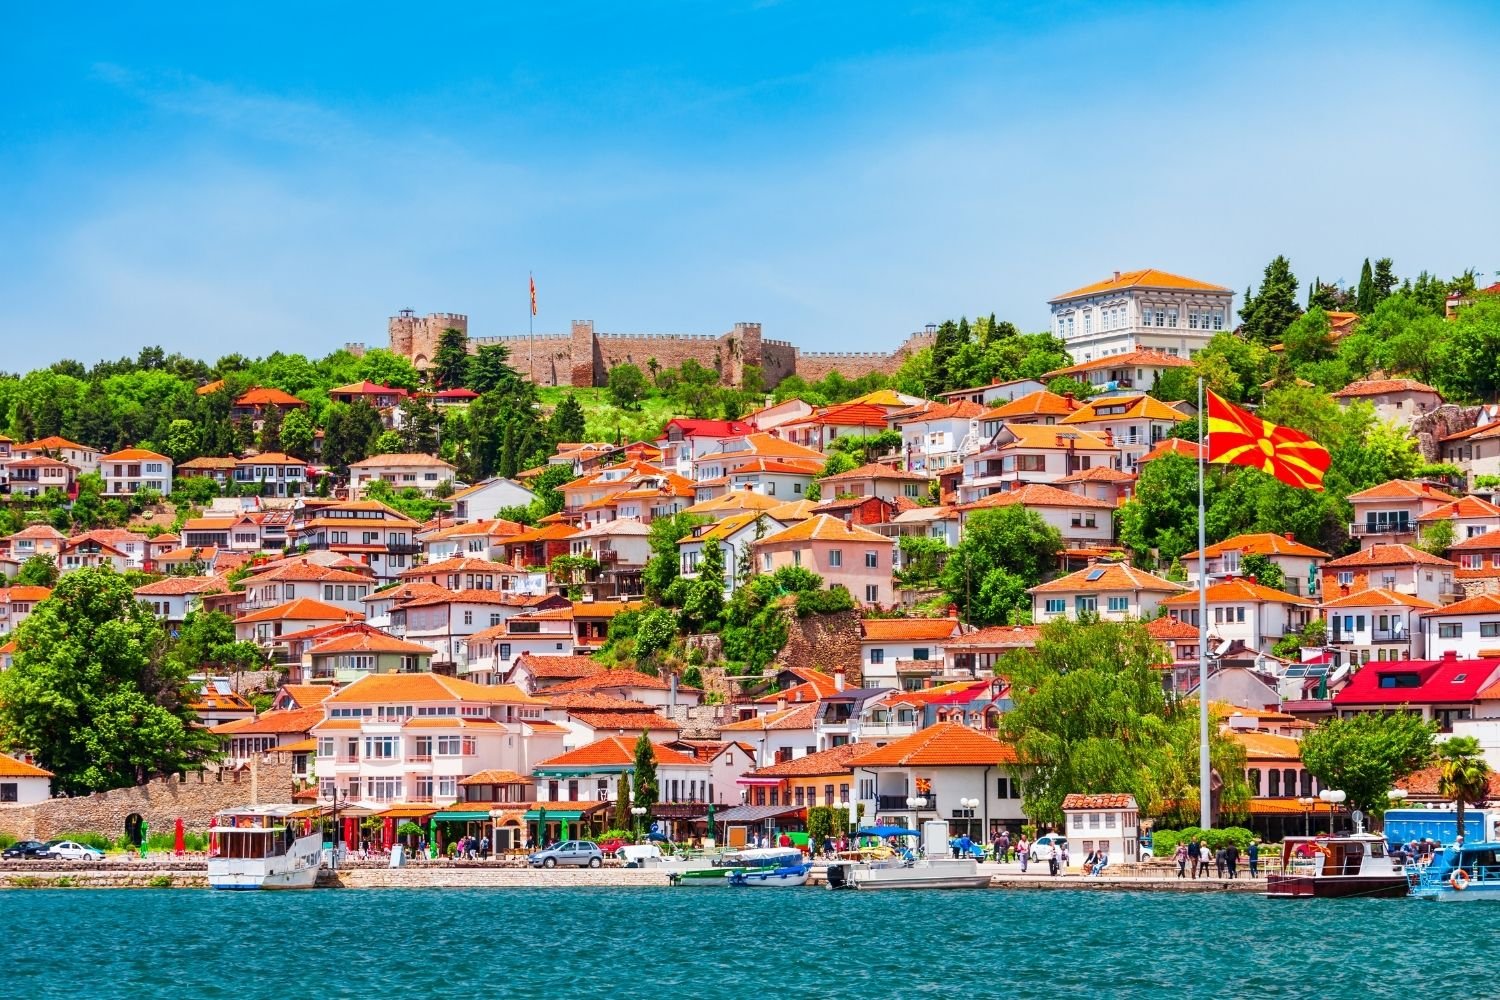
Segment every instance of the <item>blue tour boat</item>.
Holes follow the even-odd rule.
[[[1424,867],[1407,869],[1412,895],[1418,898],[1440,901],[1469,901],[1479,899],[1500,900],[1500,842],[1487,841],[1471,844],[1458,844],[1442,848]]]

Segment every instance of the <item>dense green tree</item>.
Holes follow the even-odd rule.
[[[1482,803],[1489,799],[1490,769],[1478,739],[1472,736],[1454,736],[1445,741],[1438,747],[1437,754],[1439,770],[1438,793],[1455,802],[1457,829],[1461,834],[1465,831],[1464,818],[1467,805]]]
[[[57,582],[60,573],[57,564],[51,557],[44,555],[33,555],[22,564],[14,580],[15,585],[28,586],[53,587]]]
[[[549,421],[548,436],[553,442],[582,442],[585,438],[585,416],[582,406],[573,393],[569,393],[563,398],[554,411]]]
[[[379,385],[414,391],[420,386],[420,374],[408,359],[384,349],[371,349],[358,359],[354,377],[348,381],[367,381]]]
[[[1386,808],[1388,791],[1401,779],[1430,763],[1433,759],[1435,724],[1405,712],[1385,713],[1370,712],[1323,721],[1305,735],[1301,744],[1302,760],[1307,769],[1326,788],[1346,791],[1349,808],[1379,815]]]
[[[480,345],[469,362],[467,387],[481,395],[496,391],[513,392],[519,389],[524,382],[520,373],[509,364],[510,350],[503,344]]]
[[[1302,311],[1297,304],[1298,282],[1286,257],[1278,255],[1266,267],[1260,287],[1253,296],[1248,296],[1241,309],[1242,333],[1246,340],[1266,346],[1278,343],[1284,332]]]
[[[653,810],[659,799],[659,790],[655,751],[647,733],[643,730],[636,743],[633,772],[632,805],[647,810],[641,821],[648,830],[653,821]]]
[[[282,452],[282,447],[280,437],[280,433],[283,420],[283,412],[280,406],[267,406],[265,411],[257,439],[257,447],[261,453]]]
[[[12,668],[0,675],[0,728],[9,749],[30,751],[55,777],[55,789],[71,793],[98,791],[145,782],[150,776],[193,768],[214,756],[217,739],[196,724],[188,705],[187,676],[164,655],[165,641],[159,621],[135,596],[127,579],[107,569],[85,568],[63,577],[51,598],[41,602],[15,632],[16,650]]]
[[[1295,365],[1323,360],[1333,356],[1334,348],[1329,317],[1322,308],[1314,306],[1291,323],[1283,334],[1284,356]]]
[[[613,824],[616,830],[629,830],[633,828],[631,809],[631,800],[629,778],[627,774],[621,773],[617,779],[616,796]]]
[[[1281,567],[1267,555],[1260,553],[1248,553],[1241,559],[1239,575],[1254,578],[1261,585],[1276,590],[1284,591],[1286,582],[1284,573]]]
[[[1493,400],[1500,391],[1500,296],[1481,295],[1459,309],[1449,328],[1448,342],[1439,362],[1439,387],[1451,398],[1474,401]]]
[[[425,399],[413,396],[402,401],[399,410],[401,416],[399,434],[401,452],[436,455],[438,449],[442,426],[442,417],[434,405]]]
[[[464,332],[453,328],[446,328],[440,334],[429,374],[438,388],[454,388],[466,386],[469,380],[470,356],[468,350],[468,337]]]
[[[654,608],[642,612],[635,625],[635,652],[638,657],[645,658],[667,649],[679,633],[682,626],[678,617],[670,608]]]
[[[608,391],[610,400],[617,406],[629,410],[637,410],[648,391],[648,384],[644,375],[639,368],[632,364],[620,364],[613,367],[608,373]]]
[[[248,669],[261,666],[267,661],[264,652],[253,642],[236,640],[233,621],[226,613],[197,610],[188,614],[170,646],[167,656],[168,661],[177,672],[188,674],[227,668]]]
[[[652,554],[643,572],[644,591],[647,598],[659,604],[665,602],[669,591],[678,578],[680,563],[677,542],[691,534],[694,529],[709,520],[703,516],[679,512],[670,516],[654,518],[649,526],[648,543]]]
[[[1397,282],[1392,259],[1387,257],[1378,259],[1375,264],[1372,281],[1374,289],[1374,300],[1371,308],[1376,307],[1395,292]]]
[[[682,611],[682,620],[685,628],[695,632],[708,631],[717,620],[722,612],[724,604],[724,589],[726,581],[726,570],[723,550],[718,541],[711,541],[703,546],[702,559],[696,579],[688,583],[684,595]]]
[[[1000,624],[1011,612],[1030,607],[1024,589],[1039,583],[1044,573],[1052,569],[1063,545],[1059,532],[1036,513],[1016,504],[972,511],[966,519],[964,536],[945,564],[941,577],[942,586],[967,620],[977,624]]]
[[[281,433],[281,446],[283,452],[298,458],[307,459],[311,458],[315,435],[315,430],[310,419],[303,410],[298,409],[289,413],[283,422]]]
[[[1197,703],[1180,701],[1164,692],[1159,669],[1168,660],[1164,649],[1140,623],[1076,622],[1060,619],[1046,625],[1034,649],[1009,653],[1003,665],[1014,707],[1000,719],[1000,738],[1013,744],[1023,765],[1012,775],[1021,782],[1024,812],[1038,821],[1062,822],[1061,801],[1069,793],[1127,792],[1135,796],[1143,815],[1181,821],[1197,817],[1199,810]],[[1236,812],[1248,799],[1242,747],[1214,729],[1210,744],[1210,763],[1222,781],[1219,802],[1221,811]]]

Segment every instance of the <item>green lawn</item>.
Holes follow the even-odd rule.
[[[652,396],[643,401],[639,410],[624,410],[609,403],[607,390],[600,388],[578,388],[550,387],[539,389],[539,399],[548,414],[568,394],[574,395],[582,406],[585,414],[587,441],[615,442],[617,438],[626,443],[637,440],[652,441],[658,436],[665,425],[675,414],[670,400],[657,396]]]

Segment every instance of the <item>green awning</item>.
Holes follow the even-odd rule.
[[[435,813],[433,819],[438,822],[453,821],[468,821],[487,820],[491,819],[491,811],[447,811]]]
[[[578,822],[583,816],[583,812],[579,810],[558,810],[546,809],[545,814],[545,819],[551,821],[565,821]],[[527,821],[536,822],[543,818],[542,811],[534,809],[526,812],[523,818]]]

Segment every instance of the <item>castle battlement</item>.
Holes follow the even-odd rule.
[[[622,363],[644,368],[677,368],[690,359],[717,372],[726,384],[740,384],[748,368],[757,367],[767,387],[795,374],[815,381],[835,370],[851,378],[877,371],[892,374],[909,353],[931,342],[931,332],[914,333],[892,352],[801,352],[791,341],[763,339],[761,323],[736,322],[723,334],[598,332],[591,320],[574,320],[568,333],[511,334],[469,337],[467,314],[440,312],[419,316],[412,309],[403,309],[388,321],[390,349],[423,370],[430,368],[444,329],[458,329],[465,335],[471,353],[484,345],[503,345],[509,348],[511,366],[540,385],[594,387],[606,385],[609,371]],[[364,345],[348,345],[350,352],[361,353]]]

